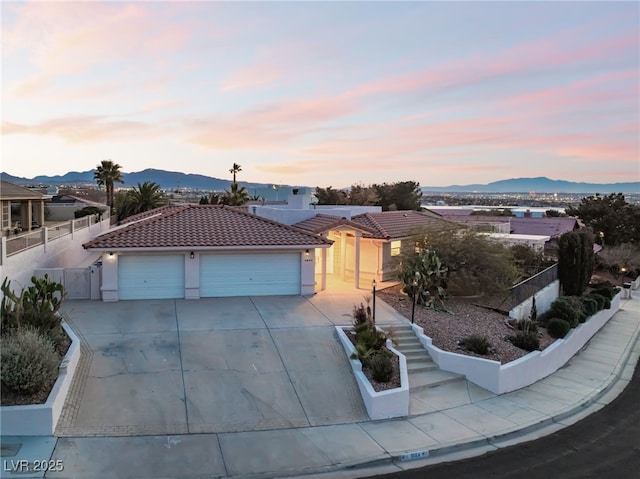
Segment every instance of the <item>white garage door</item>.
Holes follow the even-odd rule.
[[[155,255],[135,256],[123,255],[118,258],[118,279],[119,299],[169,299],[184,298],[185,294],[184,283],[185,278],[184,269],[184,255]]]
[[[301,292],[300,253],[272,254],[213,254],[200,256],[200,297],[287,295],[295,295]]]

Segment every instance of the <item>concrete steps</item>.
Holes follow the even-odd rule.
[[[410,326],[406,325],[394,326],[392,337],[396,349],[405,355],[406,358],[410,392],[414,392],[421,391],[448,383],[458,381],[465,381],[464,376],[440,370],[428,354],[414,333]]]

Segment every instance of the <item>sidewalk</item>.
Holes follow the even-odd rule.
[[[621,301],[621,309],[567,365],[552,375],[526,388],[498,396],[465,381],[435,389],[427,405],[432,411],[412,417],[395,420],[236,433],[163,436],[59,438],[56,444],[51,438],[3,438],[3,470],[0,477],[44,477],[22,473],[11,474],[6,468],[22,459],[50,459],[63,461],[63,472],[48,472],[45,477],[122,478],[194,477],[277,477],[306,475],[311,477],[358,477],[459,459],[544,436],[576,422],[612,401],[627,385],[640,355],[640,297]],[[5,449],[13,444],[21,443],[22,447],[15,456],[5,456]],[[392,312],[383,306],[379,311],[393,321]],[[327,302],[343,302],[328,297]]]

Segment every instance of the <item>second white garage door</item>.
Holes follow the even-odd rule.
[[[273,254],[214,254],[200,256],[200,297],[287,295],[297,295],[301,292],[300,253],[275,253]]]

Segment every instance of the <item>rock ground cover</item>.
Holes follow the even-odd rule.
[[[432,338],[434,345],[443,350],[497,361],[503,364],[513,361],[530,353],[515,346],[509,341],[509,337],[515,336],[516,330],[508,325],[506,321],[509,317],[495,311],[475,305],[471,299],[465,299],[450,297],[445,302],[446,311],[438,311],[416,305],[415,314],[415,323],[422,327],[426,335]],[[412,303],[410,298],[403,292],[401,284],[377,292],[378,297],[409,319],[411,318]],[[487,337],[491,344],[490,354],[480,355],[466,350],[458,343],[471,334],[477,334]],[[545,330],[540,328],[540,350],[546,348],[554,341]]]

